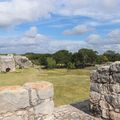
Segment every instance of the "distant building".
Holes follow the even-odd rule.
[[[5,56],[0,56],[0,72],[11,72],[16,70],[16,68],[28,68],[32,66],[32,63],[27,57],[23,56],[18,56],[9,55]]]
[[[15,64],[16,64],[16,68],[28,68],[32,66],[32,62],[25,56],[20,56],[16,55],[18,56],[14,56]]]
[[[15,71],[15,62],[13,56],[0,56],[0,72],[6,72]]]

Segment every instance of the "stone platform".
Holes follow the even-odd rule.
[[[55,108],[55,110],[53,114],[54,116],[54,120],[103,120],[99,118],[97,118],[93,116],[92,115],[89,110],[89,101],[83,101],[85,102],[75,103],[77,104],[67,105],[61,106],[57,108]]]

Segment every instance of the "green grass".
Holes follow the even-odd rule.
[[[0,86],[17,85],[22,85],[27,82],[34,81],[48,81],[53,83],[54,84],[55,94],[54,98],[55,104],[56,106],[73,103],[81,101],[89,98],[89,82],[90,70],[83,69],[79,70],[68,70],[64,69],[46,70],[40,70],[32,68],[28,69],[24,69],[15,71],[17,72],[9,73],[0,73]]]

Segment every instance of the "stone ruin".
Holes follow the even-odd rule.
[[[20,56],[16,55],[18,56],[8,55],[6,56],[0,56],[0,72],[7,72],[11,71],[11,72],[16,70],[16,68],[28,68],[32,66],[32,62],[26,57],[24,56]]]
[[[54,108],[53,95],[53,86],[51,83],[45,82],[27,83],[22,86],[4,87],[0,87],[0,120],[120,120],[120,62],[116,62],[109,65],[111,66],[106,66],[100,67],[91,74],[90,89],[90,100],[88,100],[87,104],[84,102],[80,102],[79,104],[73,105],[69,105],[61,106],[57,108]]]
[[[15,62],[13,56],[0,56],[0,72],[4,72],[15,71]]]
[[[25,56],[20,56],[16,55],[18,56],[14,56],[15,63],[17,68],[28,68],[32,66],[32,62]]]
[[[116,62],[114,63],[113,63],[109,66],[105,66],[101,67],[94,71],[93,72],[91,76],[90,91],[90,103],[91,101],[90,108],[91,110],[94,115],[102,117],[103,119],[110,120],[120,120],[120,62]]]

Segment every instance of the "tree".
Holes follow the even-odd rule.
[[[70,61],[67,65],[67,69],[75,69],[75,64],[71,62]]]
[[[107,51],[102,55],[105,56],[106,56],[108,60],[108,61],[112,62],[120,60],[120,54],[115,52],[116,51],[107,50],[109,51]]]
[[[56,67],[56,62],[52,57],[48,57],[47,60],[47,68],[52,69]]]
[[[98,51],[93,51],[92,49],[88,49],[84,48],[82,49],[81,49],[77,52],[80,54],[81,54],[83,62],[82,60],[82,62],[86,64],[86,63],[93,64],[96,62],[96,58],[98,53],[96,52]]]
[[[66,66],[68,62],[72,61],[71,60],[71,57],[72,55],[69,51],[65,50],[61,50],[53,54],[53,58],[54,58],[57,64],[64,64]]]
[[[80,49],[77,53],[74,53],[72,57],[72,61],[75,63],[76,67],[80,68],[83,67],[88,66],[86,65],[91,65],[96,63],[97,53],[98,52],[91,50],[93,49],[89,49],[83,48],[84,49]]]
[[[42,65],[46,66],[47,62],[46,64],[47,60],[47,57],[51,57],[53,55],[49,54],[41,54],[29,53],[24,54],[35,64],[38,65]]]
[[[107,57],[103,55],[98,55],[96,62],[97,64],[101,64],[109,61]]]
[[[82,68],[83,67],[82,63],[82,59],[80,58],[82,58],[81,54],[80,54],[77,52],[73,54],[71,60],[73,64],[74,62],[75,67],[78,68]]]

